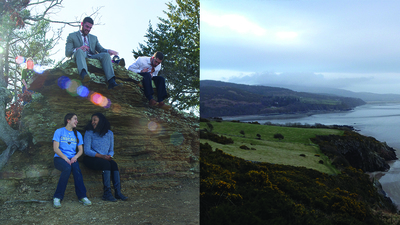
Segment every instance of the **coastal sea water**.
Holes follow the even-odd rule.
[[[315,114],[310,116],[302,115],[270,116],[249,116],[223,117],[224,120],[239,120],[243,122],[250,122],[257,121],[261,124],[269,122],[276,124],[299,123],[313,125],[316,123],[327,125],[347,125],[352,126],[361,134],[367,136],[371,136],[382,142],[385,142],[396,150],[397,157],[400,158],[400,104],[387,104],[369,104],[357,107],[353,110],[346,112]],[[377,177],[388,195],[398,207],[400,209],[400,160],[396,160],[389,163],[391,167],[388,172],[377,172],[373,174]]]

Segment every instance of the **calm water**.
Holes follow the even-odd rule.
[[[270,122],[276,124],[297,123],[314,125],[316,123],[328,125],[349,125],[360,131],[359,133],[367,136],[371,136],[382,142],[386,142],[390,146],[396,149],[398,158],[400,158],[400,104],[368,104],[363,106],[358,107],[353,110],[348,112],[338,113],[320,114],[295,118],[274,119],[270,119],[260,116],[224,117],[224,120],[239,120],[245,122],[257,121],[262,124],[266,122]],[[391,169],[387,172],[383,173],[379,172],[375,173],[380,179],[383,188],[396,204],[400,207],[400,161],[397,160],[390,163]]]

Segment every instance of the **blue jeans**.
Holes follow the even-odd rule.
[[[62,200],[64,198],[64,194],[66,189],[69,177],[72,171],[72,173],[74,178],[75,190],[76,194],[79,200],[80,199],[86,197],[86,189],[84,185],[83,180],[82,174],[78,162],[76,162],[70,165],[63,159],[59,157],[54,157],[54,164],[56,169],[61,171],[61,173],[55,194],[54,194],[53,198],[58,198]]]

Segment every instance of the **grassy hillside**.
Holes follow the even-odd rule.
[[[200,174],[201,178],[200,187],[200,208],[201,224],[208,225],[264,224],[275,225],[343,225],[347,224],[358,225],[400,225],[396,207],[389,199],[378,193],[374,184],[362,170],[349,166],[338,171],[329,163],[329,159],[321,153],[317,145],[312,144],[309,139],[318,135],[342,135],[343,131],[328,129],[300,128],[271,126],[229,122],[210,122],[211,127],[205,122],[201,122],[199,127],[210,129],[229,138],[233,139],[234,143],[225,145],[201,138],[200,151]],[[280,140],[273,138],[276,133],[282,134],[284,138]],[[240,146],[247,146],[250,150],[241,149]],[[257,161],[261,163],[248,162],[248,160]],[[257,134],[262,137],[259,141]],[[321,159],[324,163],[318,163]]]
[[[330,162],[324,154],[322,154],[317,145],[311,142],[310,138],[320,135],[327,135],[331,134],[342,135],[343,131],[331,129],[318,129],[285,127],[228,122],[210,122],[213,127],[213,133],[222,134],[234,140],[234,144],[225,145],[216,143],[209,140],[201,139],[200,143],[209,143],[213,149],[217,148],[222,149],[225,153],[242,158],[247,160],[297,166],[302,166],[330,174],[339,173],[335,168],[331,166]],[[282,134],[284,138],[281,141],[273,137],[277,133]],[[205,122],[200,122],[200,129],[209,128]],[[239,149],[243,145],[257,150],[249,150]],[[260,134],[261,140],[258,139],[257,134]],[[325,164],[318,163],[321,159]],[[244,130],[244,136],[239,132]],[[300,156],[302,153],[306,157]]]

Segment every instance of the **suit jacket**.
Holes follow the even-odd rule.
[[[70,33],[67,38],[67,40],[65,48],[65,53],[66,57],[72,57],[74,50],[75,49],[82,46],[83,45],[82,36],[80,30],[76,32]],[[100,44],[96,36],[94,35],[88,34],[88,36],[90,51],[93,54],[95,54],[103,52],[107,52],[107,49],[103,48]]]

